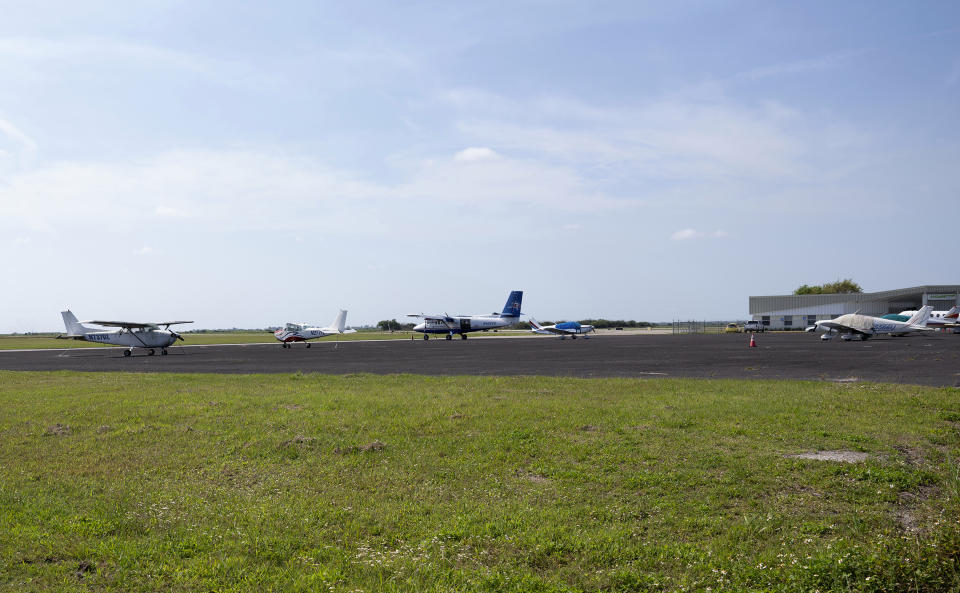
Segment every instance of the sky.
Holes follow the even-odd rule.
[[[751,295],[790,294],[797,286],[851,278],[868,291],[960,282],[950,258],[960,245],[956,229],[960,192],[960,8],[957,2],[829,1],[567,2],[563,1],[455,2],[180,1],[0,2],[0,333],[63,330],[59,312],[70,307],[79,317],[150,321],[193,319],[195,328],[268,327],[291,321],[326,323],[345,307],[350,325],[371,324],[415,312],[464,314],[500,311],[510,290],[525,290],[523,311],[540,319],[743,319]]]

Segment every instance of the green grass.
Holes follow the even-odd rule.
[[[960,550],[959,403],[956,390],[886,385],[740,381],[289,375],[251,376],[0,372],[0,591],[708,591],[957,591]],[[870,458],[859,465],[798,459],[787,455],[833,449],[864,451]]]
[[[0,350],[29,349],[99,348],[111,346],[80,340],[72,340],[56,339],[56,333],[47,335],[0,335]],[[256,332],[235,332],[183,333],[185,341],[176,343],[179,345],[243,344],[258,343],[278,343],[271,331]],[[422,339],[422,334],[408,331],[387,332],[371,331],[360,331],[356,333],[313,340],[314,342],[368,340],[399,339]],[[529,335],[528,332],[517,330],[502,330],[498,332],[483,332],[470,334],[470,338],[481,337],[502,337],[510,335]],[[432,335],[430,339],[443,339],[443,336]]]

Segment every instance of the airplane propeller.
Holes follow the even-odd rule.
[[[185,341],[185,337],[184,339],[183,336],[178,333],[171,331],[170,333],[176,340]]]

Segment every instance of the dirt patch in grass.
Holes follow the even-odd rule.
[[[791,455],[787,455],[788,458],[806,459],[847,463],[856,463],[864,461],[869,458],[869,454],[862,452],[843,450],[835,450],[833,451],[821,451]]]
[[[900,492],[898,503],[894,511],[894,516],[899,527],[904,531],[910,533],[915,533],[921,530],[920,526],[922,523],[917,516],[917,509],[924,502],[936,496],[938,491],[936,487],[930,486],[925,486],[920,488],[918,492]]]
[[[580,430],[586,432],[596,432],[600,430],[600,426],[590,425],[585,425],[580,427]]]
[[[363,452],[378,452],[383,450],[386,448],[386,444],[378,440],[377,440],[365,445],[344,447],[338,447],[333,451],[337,454],[347,454]]]
[[[514,472],[516,477],[526,480],[533,483],[542,484],[548,483],[552,480],[546,476],[523,469],[518,469]]]
[[[83,579],[87,574],[96,572],[96,563],[89,561],[85,560],[80,562],[76,571],[75,570],[75,574],[79,579]]]
[[[72,429],[67,425],[56,423],[56,424],[47,428],[45,435],[50,436],[64,436],[72,434]]]
[[[900,453],[904,458],[907,464],[913,466],[917,466],[923,464],[924,458],[922,451],[919,448],[902,445],[897,445],[893,448]]]
[[[281,443],[281,446],[284,447],[295,445],[308,445],[316,441],[316,438],[312,437],[307,437],[303,435],[297,435],[292,439],[288,440]]]

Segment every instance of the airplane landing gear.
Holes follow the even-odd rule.
[[[148,351],[148,355],[151,356],[153,356],[155,354],[155,350],[153,349],[149,349]]]
[[[311,346],[310,342],[309,344],[308,342],[306,345],[306,348],[310,348]]]
[[[164,349],[161,349],[161,355],[167,355],[168,353],[167,349],[166,348],[162,348]]]
[[[461,334],[461,338],[462,340],[466,340],[468,336],[465,334]]]
[[[428,334],[424,334],[423,339],[425,340],[429,340],[429,336]]]
[[[125,350],[123,354],[125,358],[131,356],[132,352],[132,349],[127,349],[129,350]]]
[[[571,335],[571,339],[573,340],[577,339],[577,336],[575,335]]]
[[[447,334],[445,337],[446,340],[452,340],[452,334]]]

